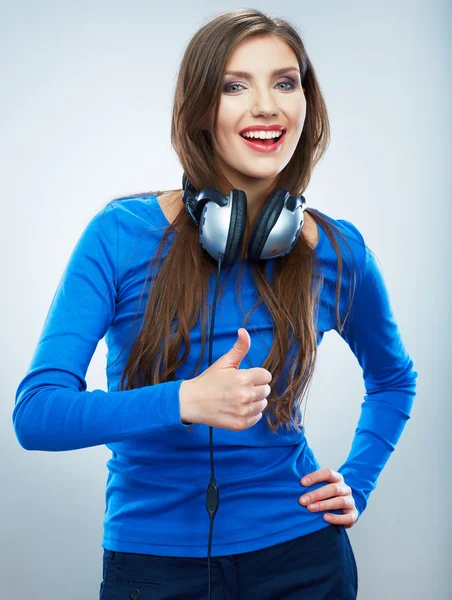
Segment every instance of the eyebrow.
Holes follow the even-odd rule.
[[[230,71],[225,71],[225,75],[230,75],[252,79],[253,79],[253,75],[245,71],[238,71],[228,70]],[[295,70],[299,73],[299,69],[295,67],[285,67],[277,69],[276,69],[271,72],[271,76],[280,75],[287,72]]]

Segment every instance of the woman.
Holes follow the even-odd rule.
[[[107,483],[103,541],[104,557],[100,599],[232,598],[343,600],[357,598],[358,576],[354,554],[346,530],[356,523],[411,413],[417,375],[395,323],[382,273],[356,225],[303,206],[301,224],[288,253],[257,260],[252,242],[269,202],[284,200],[283,213],[300,216],[300,196],[307,188],[313,168],[326,151],[329,135],[327,112],[313,68],[297,31],[288,23],[250,8],[223,12],[200,29],[188,44],[179,72],[173,110],[171,139],[187,178],[182,189],[117,198],[91,219],[76,245],[55,294],[29,369],[17,390],[13,420],[18,441],[28,450],[62,451],[104,444],[112,450]],[[317,348],[326,332],[334,329],[345,339],[362,367],[367,394],[348,458],[339,469],[321,468],[306,440],[299,409],[315,368]],[[227,198],[241,197],[244,204],[237,219],[244,227],[236,259],[219,270],[221,294],[210,311],[219,261],[200,244],[201,221],[215,213],[213,203],[197,222],[192,211],[207,187]],[[209,470],[209,428],[215,427],[215,466],[220,498],[208,558],[209,523],[205,499]],[[108,391],[87,391],[85,375],[98,341],[105,336],[108,347],[107,365]],[[205,355],[206,329],[214,312],[213,360]],[[252,139],[278,135],[277,141]]]

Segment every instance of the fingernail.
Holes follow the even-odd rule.
[[[303,478],[302,481],[302,485],[309,485],[310,483],[310,479],[308,478]]]
[[[305,504],[309,503],[310,499],[309,496],[303,496],[301,497],[301,501],[304,505]]]
[[[315,503],[311,505],[308,508],[311,510],[317,510],[318,508],[318,503]]]

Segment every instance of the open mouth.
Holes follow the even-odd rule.
[[[239,134],[246,142],[252,145],[255,145],[259,147],[265,148],[276,147],[281,144],[285,136],[286,131],[284,129],[282,133],[279,137],[264,139],[252,137],[247,137],[243,134]]]

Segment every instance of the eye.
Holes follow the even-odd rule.
[[[234,91],[230,89],[233,86],[237,87],[238,86],[240,87],[241,84],[235,83],[228,83],[224,85],[223,90],[223,91],[227,92]]]
[[[293,89],[298,86],[294,80],[289,80],[287,81],[282,81],[277,84],[277,85],[286,84],[292,86],[288,89]]]
[[[278,85],[285,84],[291,86],[288,88],[282,88],[285,89],[290,89],[288,90],[295,89],[297,86],[297,82],[291,78],[287,78],[275,84]],[[243,87],[243,85],[239,83],[235,82],[230,82],[232,83],[226,83],[223,87],[223,92],[233,92],[237,90],[232,90],[229,88],[234,87]]]

